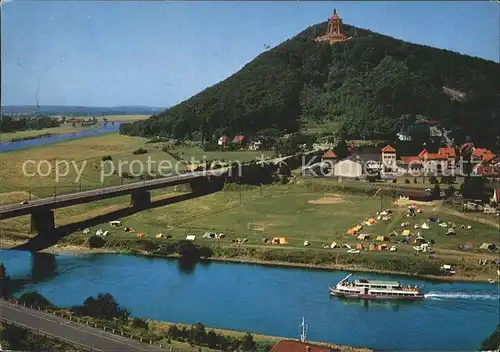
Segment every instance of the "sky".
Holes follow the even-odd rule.
[[[300,32],[309,26],[327,20],[335,7],[345,23],[395,37],[407,41],[446,49],[499,62],[499,26],[500,4],[493,1],[477,2],[437,2],[433,1],[411,2],[303,2],[296,1],[270,2],[180,2],[86,1],[12,0],[1,7],[2,73],[1,91],[2,105],[37,105],[65,105],[98,106],[137,105],[167,107],[176,104],[230,76],[266,49],[266,45],[274,46]]]

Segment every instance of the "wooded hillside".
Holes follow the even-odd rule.
[[[354,137],[364,134],[368,137],[395,136],[403,114],[422,115],[429,119],[442,121],[445,126],[453,129],[458,142],[467,135],[484,144],[495,143],[499,121],[500,64],[493,62],[427,46],[412,44],[366,30],[344,25],[345,33],[354,38],[335,45],[313,42],[314,38],[326,31],[326,22],[310,27],[293,38],[258,56],[239,71],[223,81],[147,120],[121,125],[121,133],[144,136],[156,135],[209,140],[213,140],[223,134],[254,134],[260,130],[273,127],[290,132],[298,130],[302,122],[330,120],[344,134]]]

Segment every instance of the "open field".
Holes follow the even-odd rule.
[[[225,191],[199,198],[159,208],[147,210],[122,219],[124,226],[134,228],[136,233],[128,233],[107,223],[91,228],[91,234],[99,228],[110,231],[107,242],[121,248],[140,248],[145,239],[160,244],[172,240],[156,239],[155,233],[171,234],[174,240],[184,239],[187,234],[198,235],[194,243],[213,247],[215,258],[234,260],[309,264],[332,268],[347,264],[366,269],[405,272],[412,268],[402,269],[396,266],[414,263],[440,265],[446,263],[457,264],[457,278],[469,274],[485,279],[496,275],[493,265],[479,266],[478,259],[496,259],[496,254],[477,250],[482,242],[498,243],[498,228],[493,217],[487,222],[464,213],[459,213],[438,201],[420,205],[423,212],[414,218],[406,218],[407,205],[392,204],[392,198],[342,192],[328,193],[310,190],[305,185],[274,185],[238,191]],[[430,259],[428,253],[415,256],[414,245],[396,243],[403,236],[391,236],[388,244],[397,246],[397,252],[362,250],[360,254],[347,254],[345,249],[324,249],[322,245],[328,245],[333,242],[344,243],[354,246],[358,243],[363,243],[366,249],[380,235],[388,236],[393,230],[400,234],[405,229],[410,229],[413,240],[418,231],[428,240],[433,239],[436,252]],[[60,225],[81,220],[129,206],[128,196],[84,205],[56,210],[56,224]],[[372,226],[364,226],[361,232],[372,235],[372,240],[362,241],[347,233],[347,229],[355,226],[381,209],[381,204],[383,209],[392,208],[393,214],[389,221],[378,221]],[[457,224],[456,236],[445,236],[447,229],[432,223],[429,230],[415,229],[413,225],[420,225],[430,217],[438,217],[443,221]],[[29,225],[29,217],[4,220],[4,232],[26,233]],[[75,233],[62,241],[67,244],[82,245],[89,236],[82,233]],[[201,235],[206,231],[223,232],[227,237],[222,240],[201,239]],[[272,239],[274,237],[285,237],[288,243],[280,246],[262,243],[262,238]],[[159,190],[152,193],[153,201],[176,194],[171,190]],[[460,250],[458,246],[470,241],[475,248],[468,252]],[[401,228],[401,222],[411,222],[409,227]],[[136,232],[144,232],[143,240],[137,238]],[[249,240],[241,244],[234,242],[237,238]],[[472,229],[460,228],[461,224],[470,225]],[[310,245],[304,248],[304,241],[308,241]]]
[[[105,178],[104,186],[118,185],[122,182],[138,182],[139,178],[131,179],[124,179],[120,176],[122,172],[141,174],[141,163],[144,167],[143,172],[147,172],[147,161],[151,159],[151,171],[158,173],[158,163],[164,160],[163,172],[169,174],[165,168],[172,166],[174,174],[176,168],[180,171],[184,170],[184,165],[178,162],[166,152],[162,151],[160,143],[147,143],[148,139],[121,135],[114,133],[84,138],[23,150],[2,153],[0,160],[0,193],[5,193],[21,191],[40,197],[47,197],[52,196],[55,188],[56,194],[70,193],[82,190],[102,187],[101,178],[101,171],[110,175]],[[191,160],[191,155],[197,160],[210,160],[214,159],[227,161],[232,160],[248,161],[263,154],[270,156],[269,152],[234,151],[230,152],[204,152],[196,147],[182,147],[172,150],[185,160]],[[35,176],[31,177],[23,175],[22,166],[26,160],[31,160],[37,163],[46,159],[50,164],[53,171],[48,177]],[[56,162],[66,160],[70,163],[74,162],[79,171],[86,163],[79,181],[77,177],[78,173],[74,166],[70,166],[67,175],[61,177],[57,183],[55,178]],[[111,175],[112,169],[109,161],[102,170],[102,160],[103,156],[111,156],[115,175]],[[133,152],[139,148],[146,149],[146,154],[134,155]],[[27,173],[34,173],[37,169],[31,164],[26,167]],[[59,169],[62,176],[66,171],[63,165]],[[42,165],[42,171],[47,172],[48,165]]]
[[[274,153],[270,151],[247,151],[249,150],[241,151],[208,151],[206,152],[199,148],[195,146],[181,146],[172,150],[179,155],[182,159],[190,161],[192,157],[193,158],[198,161],[209,160],[216,160],[224,162],[233,161],[237,161],[244,162],[252,160],[260,160],[261,156],[267,157],[271,157]]]
[[[52,196],[55,186],[57,194],[76,192],[85,189],[103,187],[100,179],[101,171],[101,163],[104,156],[112,156],[114,168],[118,170],[119,161],[122,160],[122,171],[130,172],[130,162],[135,159],[145,163],[150,156],[153,161],[169,160],[173,163],[175,162],[170,156],[157,147],[146,143],[148,139],[124,136],[117,134],[108,134],[69,141],[31,149],[3,153],[0,159],[0,192],[5,193],[19,191],[27,192],[31,189],[32,194],[41,197]],[[23,175],[22,165],[27,159],[36,162],[43,160],[49,161],[53,171],[49,176],[43,177],[39,175],[31,177]],[[80,171],[85,162],[80,182],[76,181],[78,173],[71,165],[66,176],[61,176],[57,183],[55,177],[56,162],[66,159],[69,163],[74,162]],[[113,175],[105,179],[105,186],[120,184],[122,178],[118,175]],[[140,148],[147,149],[148,153],[135,156],[132,152]],[[25,170],[29,173],[33,173],[37,170],[34,165],[28,165]],[[42,171],[46,173],[48,166],[42,164]],[[64,166],[60,166],[60,174],[65,173]],[[104,172],[112,171],[110,165]],[[137,178],[127,182],[138,182]]]

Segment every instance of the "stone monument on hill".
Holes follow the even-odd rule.
[[[315,42],[327,42],[331,44],[343,42],[351,38],[346,35],[343,31],[342,25],[342,19],[338,15],[335,8],[333,14],[329,19],[328,24],[327,32],[325,35],[315,38]]]

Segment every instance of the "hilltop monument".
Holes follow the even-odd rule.
[[[343,32],[342,25],[343,27],[342,20],[338,15],[335,8],[333,14],[328,21],[328,25],[327,32],[325,35],[315,38],[315,42],[328,42],[329,44],[333,44],[346,41],[346,40],[351,39]]]

